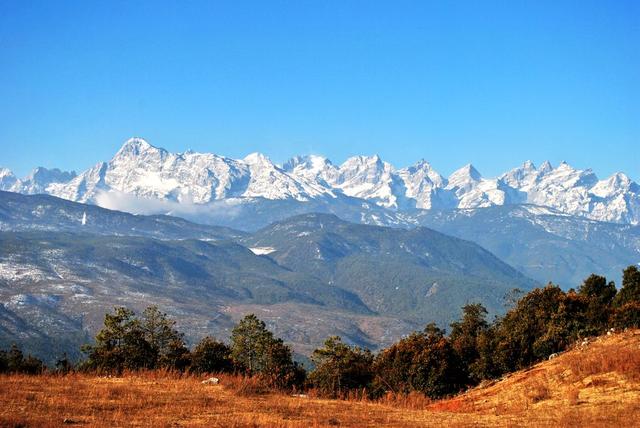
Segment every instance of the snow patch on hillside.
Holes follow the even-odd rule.
[[[251,247],[253,248],[249,248],[254,254],[259,255],[266,255],[272,253],[276,251],[276,249],[272,247]]]

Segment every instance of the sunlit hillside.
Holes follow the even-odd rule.
[[[120,377],[99,377],[77,374],[65,376],[0,375],[0,426],[156,426],[282,427],[347,426],[632,426],[640,419],[640,329],[606,335],[577,345],[573,349],[523,371],[516,372],[498,381],[485,384],[450,399],[431,402],[421,396],[397,397],[387,396],[378,401],[316,399],[312,391],[303,395],[280,394],[264,391],[256,383],[221,374],[219,384],[202,384],[203,377],[178,377],[162,372],[151,372]]]

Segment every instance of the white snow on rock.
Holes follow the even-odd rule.
[[[210,153],[171,153],[140,138],[130,138],[110,161],[99,163],[78,175],[54,169],[36,168],[27,178],[19,179],[8,169],[0,168],[0,189],[27,194],[46,193],[70,200],[104,205],[104,201],[122,197],[130,198],[128,212],[144,212],[134,206],[141,200],[153,212],[167,212],[166,206],[198,206],[221,200],[238,205],[250,203],[258,198],[304,202],[319,200],[330,202],[342,195],[361,199],[363,205],[374,204],[396,211],[411,209],[470,209],[509,204],[531,204],[552,209],[557,212],[603,221],[640,225],[640,186],[622,172],[600,181],[591,170],[575,169],[565,162],[555,167],[546,161],[538,168],[530,161],[495,178],[485,178],[469,163],[446,178],[437,173],[425,159],[407,168],[398,169],[378,156],[353,156],[337,167],[327,159],[317,155],[297,156],[279,166],[262,154],[254,153],[242,159],[233,159]]]
[[[274,252],[276,249],[272,247],[252,247],[254,248],[249,248],[254,254],[259,255],[266,255]]]

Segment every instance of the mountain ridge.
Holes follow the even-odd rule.
[[[123,304],[138,310],[155,303],[177,318],[194,341],[206,333],[226,338],[233,323],[248,312],[256,312],[301,351],[309,352],[327,336],[339,334],[359,346],[376,347],[390,342],[431,320],[445,326],[456,317],[462,306],[470,301],[484,302],[491,313],[502,313],[504,295],[513,287],[530,288],[535,283],[478,245],[425,228],[403,229],[350,223],[328,214],[305,214],[250,234],[213,226],[205,226],[166,216],[144,216],[115,212],[46,195],[24,195],[0,191],[0,344],[29,343],[28,352],[45,352],[59,336],[68,334],[72,350],[98,328],[106,311]],[[267,230],[276,231],[275,242],[265,241]]]
[[[79,174],[39,168],[37,173],[20,180],[8,169],[0,169],[0,189],[29,194],[46,193],[66,199],[105,206],[110,198],[131,197],[150,203],[162,202],[196,207],[221,201],[232,201],[236,205],[259,199],[278,201],[314,202],[331,204],[342,198],[352,204],[364,202],[399,213],[414,209],[463,209],[528,203],[552,208],[568,214],[600,221],[628,224],[640,224],[640,186],[620,171],[601,181],[590,169],[575,169],[564,161],[555,167],[546,161],[537,168],[530,160],[494,178],[485,178],[469,163],[446,178],[433,169],[427,161],[421,160],[411,166],[398,169],[378,156],[354,156],[337,166],[326,158],[317,155],[297,156],[279,166],[263,155],[254,152],[243,159],[233,159],[211,153],[182,152],[172,153],[149,144],[146,140],[137,137],[127,140],[111,160],[99,163]],[[156,213],[166,213],[166,206],[157,205]],[[134,206],[128,211],[137,212]]]

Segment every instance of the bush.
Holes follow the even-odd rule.
[[[216,373],[229,372],[233,371],[233,363],[231,357],[231,348],[222,342],[216,340],[209,336],[207,336],[198,343],[191,353],[191,362],[190,371],[197,373]]]
[[[373,379],[373,373],[372,369],[373,357],[372,352],[356,347],[352,347],[343,343],[340,337],[336,336],[327,339],[323,347],[315,350],[310,358],[316,366],[315,370],[310,374],[309,381],[323,395],[334,397],[346,397],[350,391],[367,388]]]
[[[437,328],[434,324],[430,324],[421,332],[416,332],[381,352],[377,357],[374,364],[375,382],[379,390],[390,390],[396,393],[409,393],[413,391],[421,392],[432,398],[438,398],[458,392],[467,382],[464,369],[457,355],[450,342],[444,335],[444,331]]]
[[[496,325],[496,357],[500,364],[501,371],[511,371],[525,368],[551,354],[565,349],[571,343],[582,335],[588,335],[593,332],[587,318],[588,298],[572,292],[565,293],[557,286],[550,284],[543,288],[533,290],[522,298],[513,309],[508,312]]]
[[[42,373],[46,368],[42,361],[35,357],[28,355],[25,357],[20,348],[15,344],[13,344],[9,351],[0,350],[0,373],[13,373],[36,374]]]
[[[611,324],[617,328],[640,328],[640,302],[629,302],[615,309],[612,316]]]

